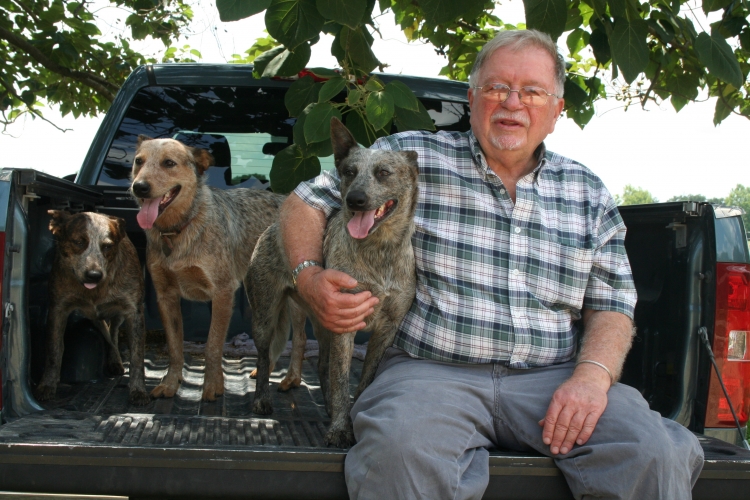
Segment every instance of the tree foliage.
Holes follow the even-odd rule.
[[[742,217],[746,231],[750,231],[750,186],[746,187],[741,184],[737,184],[737,186],[731,190],[725,201],[725,205],[738,207],[744,209],[745,213]]]
[[[0,0],[0,123],[7,125],[24,113],[31,113],[41,118],[41,108],[45,105],[58,106],[62,115],[93,116],[107,110],[119,88],[134,68],[147,62],[154,62],[131,48],[131,41],[149,38],[161,40],[166,50],[164,59],[171,60],[201,56],[188,48],[169,47],[192,18],[192,10],[183,0],[115,0],[99,3],[94,10],[91,3],[59,0]],[[102,15],[108,15],[127,28],[125,33],[114,36],[102,33],[101,29],[110,22],[102,22]]]
[[[668,202],[691,201],[704,202],[714,204],[724,204],[726,199],[721,197],[717,197],[707,198],[706,196],[699,194],[684,194],[671,197],[665,201]]]
[[[648,190],[627,184],[624,188],[622,196],[615,195],[615,202],[619,205],[635,205],[657,203],[658,199],[653,196]]]

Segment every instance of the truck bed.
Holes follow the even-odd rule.
[[[283,393],[273,390],[274,414],[267,418],[257,418],[250,412],[255,386],[248,373],[256,366],[254,356],[224,357],[225,394],[212,403],[200,400],[204,360],[200,354],[185,354],[184,382],[175,398],[154,400],[144,408],[128,405],[128,375],[74,384],[61,384],[57,399],[44,404],[46,410],[23,417],[0,427],[0,490],[129,496],[134,499],[159,498],[347,498],[343,472],[345,450],[324,447],[323,438],[328,421],[316,372],[317,357],[310,357],[304,362],[302,387]],[[569,495],[565,481],[551,458],[539,455],[494,450],[490,462],[491,481],[484,498],[560,499],[562,491]],[[717,440],[701,438],[708,458],[693,498],[737,498],[750,487],[750,453]],[[150,391],[166,372],[168,360],[162,348],[148,348],[146,356],[146,385]],[[285,372],[290,358],[282,357],[271,377],[272,385],[278,384]],[[353,392],[362,367],[362,361],[354,358],[350,385]],[[33,475],[26,465],[35,464]]]

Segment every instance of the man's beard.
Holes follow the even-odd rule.
[[[499,135],[491,134],[488,138],[491,144],[497,149],[511,151],[518,149],[523,146],[526,139],[525,136],[510,136],[502,134]],[[522,112],[509,112],[501,110],[491,116],[491,123],[504,119],[515,121],[527,128],[529,127],[529,116]]]

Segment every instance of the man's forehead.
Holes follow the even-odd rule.
[[[555,68],[555,62],[550,54],[543,49],[535,46],[528,46],[523,48],[502,47],[495,50],[487,59],[480,72],[480,77],[484,82],[497,81],[503,82],[503,78],[514,77],[521,77],[526,85],[535,85],[549,84],[554,80]]]

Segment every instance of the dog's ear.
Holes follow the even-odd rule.
[[[408,150],[406,151],[400,151],[400,153],[406,158],[407,162],[413,166],[417,172],[419,171],[418,162],[418,154],[416,151]]]
[[[52,217],[49,223],[49,228],[53,235],[57,237],[62,236],[64,229],[66,223],[70,216],[68,212],[60,210],[48,210],[48,214],[52,216]]]
[[[119,217],[113,216],[108,216],[110,220],[110,229],[113,239],[115,243],[119,243],[126,235],[126,225],[125,220]]]
[[[199,176],[203,174],[209,167],[215,164],[215,161],[213,157],[206,149],[194,148],[190,148],[192,152],[197,170]]]
[[[151,137],[141,134],[138,137],[137,146],[140,147],[142,143],[146,141],[153,140]]]
[[[349,153],[352,148],[358,148],[359,146],[357,142],[351,133],[341,121],[335,117],[331,117],[331,138],[335,164],[338,165]]]

